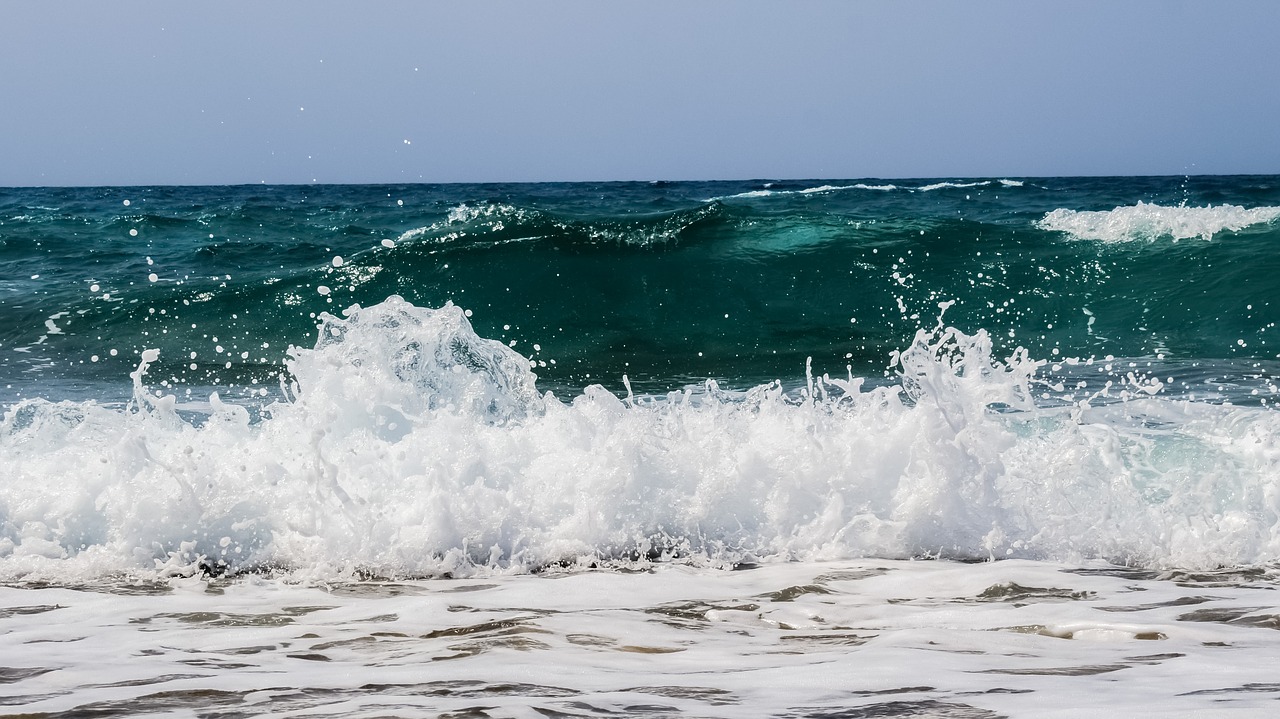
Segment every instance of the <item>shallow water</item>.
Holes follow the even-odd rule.
[[[733,572],[663,564],[641,572],[587,571],[452,580],[372,581],[311,586],[250,577],[232,581],[177,579],[136,587],[104,579],[95,586],[0,587],[0,704],[33,716],[429,716],[952,717],[1132,715],[1150,712],[1212,716],[1267,711],[1280,696],[1273,669],[1280,652],[1276,572],[1187,574],[1019,561],[971,564],[878,560],[771,564]]]

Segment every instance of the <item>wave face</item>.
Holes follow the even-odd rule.
[[[1270,564],[1280,560],[1274,318],[1280,303],[1276,177],[1230,177],[470,186],[2,189],[0,197],[0,365],[0,575],[36,577],[118,572],[285,571],[313,577],[531,571],[553,565],[675,560],[731,565],[765,560],[928,556],[1112,561],[1156,568]]]

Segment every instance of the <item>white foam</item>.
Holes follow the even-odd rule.
[[[47,335],[59,335],[64,334],[63,330],[54,322],[69,315],[69,312],[64,311],[56,313],[45,319],[44,323]]]
[[[486,224],[490,229],[502,230],[507,223],[513,222],[517,223],[535,219],[540,216],[534,211],[501,203],[463,204],[450,208],[444,220],[403,232],[390,246],[430,236],[435,242],[451,242],[467,235],[466,226],[472,223]]]
[[[897,189],[896,185],[868,185],[861,183],[852,185],[838,186],[826,185],[803,189],[796,192],[799,194],[815,194],[851,190],[887,191]]]
[[[668,564],[647,572],[581,572],[430,581],[314,584],[248,578],[232,583],[177,577],[147,584],[97,583],[112,593],[64,587],[0,587],[0,631],[4,631],[7,705],[38,716],[221,714],[324,717],[476,715],[481,702],[487,716],[710,716],[734,719],[780,716],[1078,717],[1085,716],[1270,716],[1275,706],[1274,574],[1159,578],[1139,572],[1016,561],[972,564],[875,560],[825,563],[779,562],[749,571],[721,572]]]
[[[1263,409],[1201,405],[1149,397],[1141,386],[1123,407],[1036,409],[1031,398],[1039,363],[1022,352],[997,362],[986,332],[924,331],[895,358],[901,383],[864,392],[862,380],[813,378],[802,397],[787,396],[775,385],[731,396],[710,385],[704,393],[623,400],[597,385],[566,401],[537,394],[527,359],[500,343],[477,337],[460,308],[423,309],[392,297],[382,304],[323,318],[315,350],[291,350],[292,402],[273,404],[256,424],[245,409],[211,396],[209,420],[195,425],[176,415],[173,396],[157,398],[144,384],[150,353],[135,374],[135,403],[125,411],[84,403],[26,400],[9,407],[0,424],[0,576],[72,576],[117,571],[175,572],[222,561],[235,568],[275,566],[318,577],[522,571],[553,564],[653,556],[721,566],[754,559],[943,556],[971,558],[1104,559],[1148,566],[1205,567],[1273,562],[1280,558],[1280,496],[1271,490],[1280,458],[1258,451],[1280,440],[1280,417]]]
[[[710,198],[708,201],[722,200],[727,199],[742,199],[768,197],[779,193],[779,191],[765,189],[743,192],[732,195]]]
[[[950,187],[978,187],[988,183],[980,182],[968,182],[964,183],[950,182],[938,182],[931,184],[926,184],[915,189],[920,192],[932,192],[936,189],[944,189]]]
[[[1036,224],[1040,229],[1063,232],[1075,239],[1094,240],[1111,243],[1171,237],[1175,240],[1198,237],[1206,240],[1223,231],[1237,231],[1252,225],[1270,223],[1280,216],[1280,207],[1245,208],[1233,205],[1208,206],[1202,207],[1178,206],[1171,207],[1140,202],[1131,206],[1120,206],[1108,211],[1079,211],[1061,208],[1049,212]]]
[[[886,192],[904,189],[910,191],[928,192],[948,188],[970,188],[991,185],[996,181],[983,180],[971,182],[955,182],[945,181],[917,187],[903,187],[893,184],[870,185],[863,183],[848,185],[824,185],[796,190],[773,190],[769,189],[749,191],[732,195],[711,198],[707,201],[756,198],[775,196],[822,194],[851,190],[878,191]],[[998,181],[1003,187],[1020,187],[1024,182],[1004,179]]]
[[[890,184],[882,185],[869,185],[861,183],[850,185],[825,185],[795,190],[773,190],[769,189],[749,191],[732,195],[709,198],[708,202],[731,199],[745,199],[778,196],[824,194],[829,193],[852,190],[881,191],[890,191],[900,189],[895,185]]]

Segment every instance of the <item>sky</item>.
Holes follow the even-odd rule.
[[[774,179],[1280,173],[1280,3],[1274,0],[976,1],[838,0],[443,2],[218,1],[6,2],[0,26],[0,186],[71,185]]]

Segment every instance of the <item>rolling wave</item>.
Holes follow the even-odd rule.
[[[547,238],[563,241],[593,244],[606,243],[637,247],[660,245],[678,240],[685,231],[698,225],[727,218],[722,205],[713,202],[699,207],[671,212],[650,214],[636,218],[619,218],[584,220],[564,218],[545,211],[500,203],[463,204],[450,208],[445,219],[430,224],[404,231],[391,243],[395,246],[411,243],[449,244],[470,239],[487,244]]]

